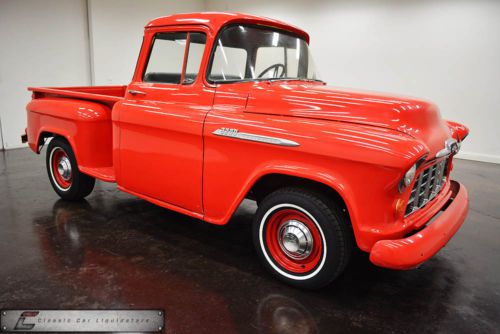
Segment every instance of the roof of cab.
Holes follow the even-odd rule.
[[[197,13],[192,13],[178,14],[156,18],[150,21],[145,28],[176,25],[205,25],[214,32],[217,32],[223,26],[230,23],[243,23],[256,24],[274,27],[292,32],[301,36],[309,43],[309,35],[303,30],[299,28],[281,21],[247,14],[226,12],[199,12]]]

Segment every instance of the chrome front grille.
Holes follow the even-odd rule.
[[[446,172],[447,160],[441,160],[441,161],[428,167],[420,173],[415,181],[405,212],[405,217],[422,208],[429,202],[439,193],[446,181]]]

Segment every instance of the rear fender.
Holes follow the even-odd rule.
[[[99,167],[112,166],[112,145],[111,112],[110,108],[99,103],[87,101],[62,98],[42,98],[33,100],[27,105],[28,117],[28,144],[33,151],[39,153],[40,148],[39,144],[43,136],[47,133],[60,136],[66,139],[72,147],[79,166],[94,168]]]

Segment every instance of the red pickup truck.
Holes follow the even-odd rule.
[[[449,179],[454,157],[469,131],[465,126],[441,119],[438,109],[434,104],[419,99],[335,89],[319,80],[309,48],[309,35],[301,29],[276,20],[235,13],[194,13],[158,18],[148,22],[132,82],[127,86],[29,88],[33,93],[32,101],[27,105],[28,125],[23,139],[38,154],[49,137],[46,164],[51,185],[61,198],[69,200],[81,199],[91,193],[96,179],[116,183],[119,189],[159,205],[214,224],[225,225],[244,198],[254,199],[258,205],[253,230],[256,249],[265,266],[280,279],[299,287],[314,288],[328,284],[343,271],[355,246],[370,254],[370,261],[379,266],[396,269],[414,268],[434,255],[444,246],[464,222],[468,209],[468,195],[465,186]]]

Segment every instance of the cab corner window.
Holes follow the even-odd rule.
[[[143,76],[143,82],[178,84],[182,83],[187,84],[194,82],[198,74],[204,49],[206,42],[206,36],[202,33],[182,33],[177,32],[173,33],[156,33],[146,69]],[[187,47],[187,59],[185,59]]]

